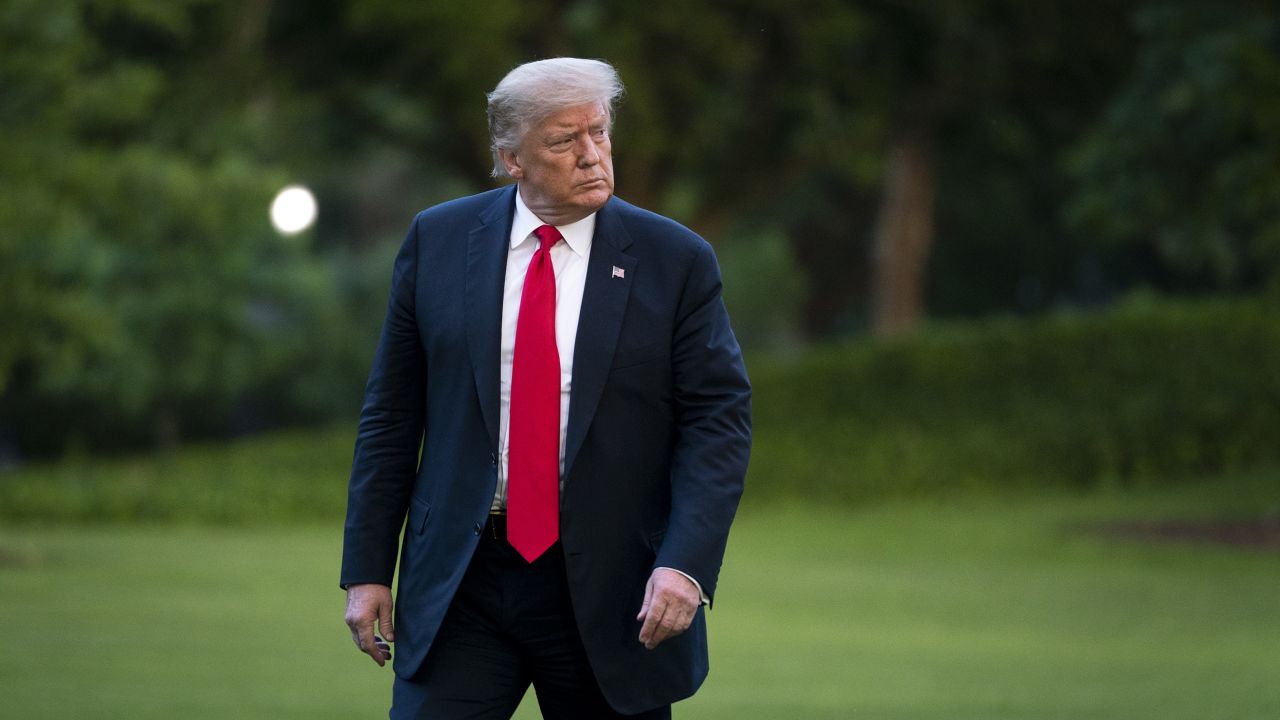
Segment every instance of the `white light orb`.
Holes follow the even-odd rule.
[[[303,185],[290,185],[283,188],[275,197],[270,208],[270,216],[273,226],[280,234],[288,236],[295,235],[304,231],[311,227],[317,217],[317,204],[313,193]]]

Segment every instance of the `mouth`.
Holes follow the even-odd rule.
[[[579,187],[584,188],[589,188],[594,187],[598,185],[602,186],[605,185],[605,180],[601,178],[595,178],[579,183]]]

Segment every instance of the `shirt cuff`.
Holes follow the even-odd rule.
[[[654,568],[657,569],[664,569],[674,571],[688,579],[694,584],[698,591],[700,598],[700,604],[704,606],[710,606],[710,600],[697,580],[688,574],[675,568],[666,567]]]

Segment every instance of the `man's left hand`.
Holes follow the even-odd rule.
[[[690,626],[701,601],[699,591],[692,581],[680,573],[667,568],[655,568],[647,582],[644,600],[636,619],[643,622],[638,639],[647,649],[652,650],[665,640],[683,633]]]

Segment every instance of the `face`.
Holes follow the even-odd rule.
[[[518,180],[522,197],[528,207],[545,222],[562,225],[576,221],[599,209],[612,196],[614,183],[607,115],[600,104],[594,103],[562,109],[529,130],[521,146],[514,152],[501,151],[500,155],[512,177]]]

